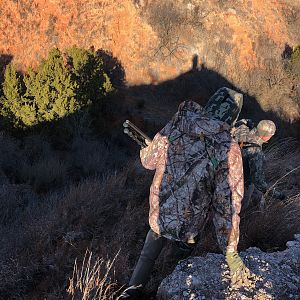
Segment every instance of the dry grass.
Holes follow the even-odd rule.
[[[295,234],[300,232],[300,194],[294,196],[290,196],[285,202],[278,202],[274,199],[269,199],[270,202],[264,210],[260,211],[256,209],[252,209],[248,210],[241,223],[241,237],[240,248],[245,249],[251,246],[255,246],[260,248],[265,251],[274,251],[283,250],[287,241],[293,240]]]
[[[64,163],[72,165],[76,159],[80,169],[87,165],[85,178],[79,176],[75,182],[73,173],[62,176],[63,188],[54,190],[47,180],[48,193],[34,194],[34,185],[23,185],[3,182],[0,192],[1,197],[0,208],[3,213],[0,220],[0,235],[3,242],[0,251],[0,299],[40,299],[41,295],[53,299],[67,299],[66,280],[70,277],[69,291],[74,299],[91,298],[103,292],[107,299],[127,283],[140,253],[148,228],[148,197],[152,174],[142,168],[139,161],[128,160],[127,164],[123,153],[119,161],[113,159],[119,153],[117,148],[83,137],[77,136],[71,145],[69,152],[53,150],[48,143],[37,137],[23,141],[22,148],[17,140],[4,138],[0,146],[8,159],[1,157],[1,167],[11,171],[4,176],[10,175],[10,180],[17,176],[20,168],[14,169],[25,154],[27,158],[26,164],[46,163],[52,157],[58,161],[63,158]],[[287,241],[292,239],[294,233],[300,232],[299,216],[300,212],[300,188],[299,184],[300,170],[296,168],[300,158],[298,141],[290,139],[276,141],[266,149],[267,159],[266,174],[270,183],[276,188],[286,192],[288,199],[283,202],[277,202],[268,195],[268,204],[265,212],[260,212],[254,208],[242,216],[240,249],[250,246],[258,246],[268,251],[282,249]],[[147,288],[148,294],[153,294],[162,278],[175,267],[176,260],[169,266],[165,265],[167,253],[171,251],[172,245],[168,244],[159,257],[152,275],[152,279]],[[26,176],[49,178],[56,177],[43,167],[27,170]],[[204,243],[195,254],[200,255],[208,251],[216,251],[213,235],[208,235]],[[97,161],[92,165],[94,157],[99,151],[108,162]],[[79,263],[87,248],[91,251],[87,253],[84,260]],[[123,170],[115,168],[118,164],[123,166]],[[119,256],[115,257],[117,250],[121,248]],[[91,253],[95,256],[109,259],[93,258]],[[73,261],[78,257],[75,269]],[[17,152],[12,154],[9,148]]]
[[[37,200],[37,196],[35,194],[28,185],[18,184],[11,184],[7,183],[5,184],[0,184],[0,212],[1,210],[0,219],[0,226],[6,226],[16,221],[25,208],[29,206],[32,203]]]
[[[12,174],[14,173],[18,166],[18,162],[21,158],[21,154],[19,150],[20,148],[20,142],[16,139],[11,137],[3,132],[0,132],[0,169],[4,176],[4,173],[8,178]]]
[[[130,162],[124,171],[117,171],[102,177],[88,178],[77,184],[73,184],[62,191],[52,192],[47,195],[33,198],[31,202],[20,206],[20,198],[15,198],[16,192],[12,190],[4,190],[6,196],[9,201],[1,202],[1,208],[5,212],[0,227],[0,236],[3,241],[0,262],[2,266],[0,273],[0,295],[5,295],[5,299],[17,298],[38,299],[38,295],[49,289],[47,293],[56,299],[61,299],[65,297],[64,282],[71,273],[75,257],[81,257],[87,247],[101,257],[111,257],[113,249],[122,249],[121,254],[115,267],[117,272],[116,277],[120,286],[127,281],[136,257],[138,256],[146,230],[147,218],[147,197],[151,178],[142,169],[141,165],[136,162]],[[136,246],[136,238],[139,234],[140,238],[140,247],[134,251],[129,250]],[[136,222],[137,219],[142,220],[139,227]]]
[[[267,204],[266,208],[262,212],[256,207],[250,207],[246,212],[241,215],[241,238],[240,247],[244,249],[254,245],[264,250],[269,251],[279,250],[284,248],[287,241],[292,240],[295,233],[300,233],[300,186],[299,182],[300,174],[300,151],[299,142],[294,139],[289,138],[282,139],[270,145],[266,150],[266,166],[265,171],[270,187],[265,196]],[[272,192],[274,189],[284,192],[287,196],[287,200],[280,201],[272,197]]]
[[[293,196],[300,193],[300,186],[299,181],[300,171],[298,167],[300,166],[300,146],[299,141],[293,138],[286,138],[274,142],[265,150],[266,156],[266,166],[265,170],[266,176],[272,188],[278,189],[283,191],[289,196]],[[266,196],[271,196],[270,190]]]
[[[72,278],[69,279],[68,294],[72,296],[72,299],[93,300],[108,300],[115,299],[118,292],[115,288],[117,284],[113,282],[111,275],[114,262],[119,252],[117,254],[112,261],[109,260],[105,262],[105,260],[101,258],[96,258],[93,263],[92,258],[92,252],[87,250],[84,257],[81,267],[79,269],[77,263],[77,258],[75,261]]]
[[[73,158],[72,165],[77,167],[81,171],[83,176],[94,175],[98,174],[98,175],[102,173],[108,161],[109,157],[109,148],[105,144],[95,140],[78,137],[74,138],[71,146],[71,150],[73,153]]]
[[[34,190],[39,192],[44,191],[48,191],[55,188],[64,186],[67,181],[68,183],[68,171],[70,167],[69,162],[58,157],[52,154],[46,157],[42,157],[37,161],[31,164],[27,162],[22,162],[19,168],[19,178],[21,181],[31,185],[34,189]]]

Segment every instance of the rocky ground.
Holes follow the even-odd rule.
[[[226,299],[241,299],[245,300],[250,299],[260,300],[264,299],[300,299],[300,235],[295,235],[295,240],[287,243],[287,249],[281,252],[266,253],[257,248],[249,248],[245,252],[241,252],[241,256],[253,274],[253,285],[251,288],[235,289],[230,287],[229,272],[224,259],[223,255],[211,253],[204,257],[193,257],[180,262],[171,275],[163,280],[158,290],[157,299],[180,300],[188,299],[191,300],[215,299],[213,300]]]

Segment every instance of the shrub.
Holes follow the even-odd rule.
[[[0,185],[0,200],[1,198],[0,205],[1,212],[0,221],[0,226],[7,226],[11,224],[16,221],[27,207],[32,203],[37,200],[35,193],[31,190],[29,186],[22,184],[11,184],[8,183]]]
[[[68,291],[69,295],[72,295],[72,299],[80,297],[83,300],[93,300],[116,299],[116,295],[118,291],[115,291],[116,283],[112,282],[111,275],[110,275],[113,264],[118,254],[117,254],[113,260],[109,260],[106,262],[101,258],[97,258],[93,263],[92,258],[92,253],[87,250],[84,257],[81,268],[79,270],[77,263],[77,258],[75,261],[72,278],[69,279],[69,284]]]
[[[0,99],[1,109],[0,113],[15,127],[20,128],[30,127],[41,123],[58,120],[75,113],[91,104],[101,104],[104,97],[108,95],[113,89],[111,82],[107,74],[103,70],[103,61],[94,51],[73,47],[68,50],[66,55],[63,55],[59,49],[55,48],[51,50],[47,58],[41,62],[36,71],[29,69],[28,73],[24,76],[18,74],[15,67],[11,64],[7,66],[4,78],[3,91],[4,95]],[[97,117],[99,117],[99,112],[97,109]]]
[[[271,145],[265,150],[266,156],[265,172],[267,180],[271,184],[269,191],[265,194],[267,205],[264,211],[260,211],[254,207],[246,211],[241,216],[241,248],[245,249],[251,246],[256,246],[266,251],[276,250],[285,248],[286,242],[293,239],[294,234],[298,233],[300,229],[300,224],[299,213],[300,215],[299,178],[300,173],[299,164],[300,150],[298,141],[290,138],[278,140]],[[287,195],[287,199],[282,202],[272,198],[272,192],[273,188],[283,192]]]
[[[76,92],[77,84],[72,80],[70,72],[65,65],[61,52],[57,49],[51,50],[47,59],[40,64],[36,73],[30,70],[27,76],[24,78],[27,90],[26,93],[26,98],[33,99],[36,107],[36,122],[51,121],[57,119],[74,112],[80,108],[80,104],[76,97]]]
[[[72,165],[80,170],[80,174],[86,176],[92,175],[96,175],[96,174],[100,175],[104,172],[108,162],[109,154],[110,149],[103,143],[99,142],[96,140],[86,139],[79,137],[74,137],[71,147],[73,160]],[[98,154],[101,153],[101,155]]]
[[[68,173],[69,165],[67,161],[58,158],[55,154],[52,154],[47,157],[42,157],[37,161],[31,164],[26,162],[21,162],[19,167],[18,174],[19,179],[21,182],[25,182],[31,185],[35,191],[39,192],[48,191],[57,187],[63,186],[68,180]]]
[[[1,99],[1,113],[9,122],[13,122],[17,126],[21,126],[22,124],[26,126],[31,126],[36,124],[35,115],[35,106],[33,102],[29,99],[24,96],[26,91],[22,77],[18,74],[13,64],[9,64],[6,68],[4,76],[3,91],[4,96]]]
[[[103,70],[103,62],[101,58],[96,55],[96,53],[90,50],[87,50],[74,46],[67,51],[67,58],[73,77],[77,84],[77,94],[79,99],[82,104],[86,104],[95,103],[102,100],[107,94],[113,90],[112,85],[108,76]]]
[[[298,76],[300,76],[300,45],[293,49],[293,50],[290,61],[291,65],[291,69],[294,74]]]
[[[160,54],[163,58],[172,57],[180,47],[182,47],[180,40],[180,30],[184,24],[186,20],[184,15],[177,5],[176,5],[171,1],[167,1],[160,4],[154,4],[149,10],[149,22],[151,26],[155,29],[158,34],[159,40],[159,44],[155,51],[155,55]]]
[[[8,177],[12,177],[15,172],[18,168],[18,163],[22,158],[22,153],[20,150],[20,142],[16,139],[4,134],[1,134],[0,137],[0,170]]]
[[[263,212],[253,208],[248,210],[247,215],[242,216],[241,225],[241,241],[239,246],[243,249],[247,249],[249,247],[254,246],[258,247],[264,251],[272,251],[283,250],[287,241],[293,240],[295,234],[299,232],[300,224],[299,216],[300,212],[299,195],[294,195],[284,202],[276,202],[276,199],[267,199],[269,203]]]

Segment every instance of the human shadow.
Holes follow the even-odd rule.
[[[106,133],[113,132],[114,137],[124,141],[121,128],[125,119],[130,119],[145,131],[152,135],[159,130],[172,115],[181,101],[186,100],[192,100],[203,106],[216,90],[224,86],[242,93],[244,97],[244,104],[240,116],[242,118],[250,118],[256,123],[262,119],[270,119],[274,121],[277,126],[277,132],[276,136],[280,137],[285,136],[293,136],[300,139],[300,120],[297,120],[293,123],[288,122],[275,113],[270,111],[264,111],[255,97],[242,90],[217,72],[206,67],[205,63],[199,63],[198,55],[195,54],[191,59],[191,66],[189,70],[174,78],[158,83],[131,85],[126,84],[126,73],[124,68],[118,58],[108,51],[101,49],[96,50],[92,46],[91,48],[103,61],[103,70],[109,77],[115,89],[114,93],[109,95],[106,100],[101,102],[101,118],[97,117],[99,110],[99,102],[93,102],[89,110],[96,112],[93,117],[98,120],[98,127],[102,127]],[[9,54],[0,55],[0,83],[3,82],[3,76],[6,65],[11,62],[13,57]],[[69,114],[61,119],[71,119]],[[60,120],[52,123],[64,123]],[[88,108],[83,108],[80,113]],[[290,51],[288,47],[286,52]]]

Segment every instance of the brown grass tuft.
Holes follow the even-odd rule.
[[[294,196],[290,196],[287,201],[278,202],[274,199],[268,199],[270,202],[264,210],[262,211],[255,209],[248,210],[241,223],[241,235],[240,248],[245,249],[252,246],[258,247],[265,251],[274,251],[283,250],[287,241],[293,240],[295,234],[300,232],[300,194]]]
[[[106,300],[115,299],[118,292],[116,289],[116,283],[113,282],[112,268],[116,258],[120,252],[118,252],[111,262],[111,260],[106,261],[101,258],[96,258],[93,262],[92,257],[92,253],[87,249],[82,263],[81,268],[78,268],[77,259],[75,261],[72,278],[69,279],[68,294],[72,296],[72,299],[93,300]]]

